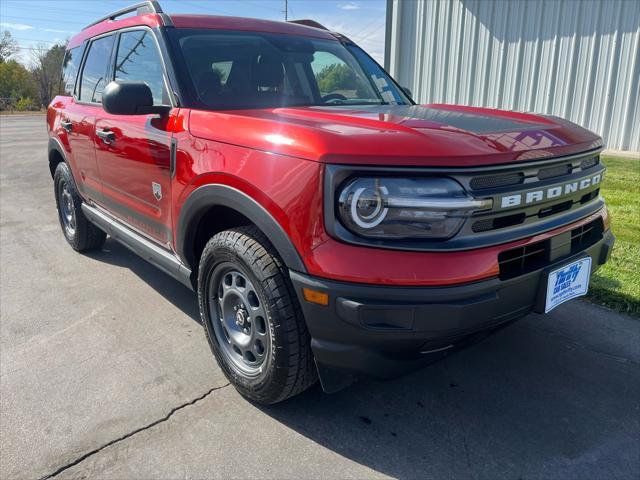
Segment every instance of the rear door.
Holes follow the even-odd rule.
[[[95,152],[103,189],[102,205],[114,215],[147,236],[168,247],[171,240],[171,180],[170,163],[171,133],[167,130],[168,116],[151,115],[111,115],[100,108],[96,120]],[[143,81],[151,88],[155,105],[171,105],[163,63],[155,37],[150,29],[142,27],[119,31],[114,57],[112,79],[127,81]]]
[[[97,114],[102,110],[100,102],[116,35],[110,34],[91,40],[88,44],[88,49],[79,79],[75,88],[75,95],[61,113],[61,125],[66,133],[70,155],[69,160],[78,186],[83,196],[97,202],[101,199],[102,186],[96,160],[94,145],[94,127]],[[69,51],[65,59],[65,71],[69,61],[79,63],[83,48],[78,47]],[[73,85],[65,84],[65,89],[73,89]]]

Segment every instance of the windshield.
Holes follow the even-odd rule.
[[[212,109],[270,108],[288,106],[376,105],[391,104],[411,104],[411,102],[382,69],[363,51],[353,44],[345,45],[338,41],[318,39],[306,37],[254,32],[236,32],[213,30],[169,29],[172,41],[179,56],[178,63],[182,63],[180,70],[189,74],[184,80],[192,102],[196,107]]]

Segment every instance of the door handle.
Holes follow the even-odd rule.
[[[110,129],[97,129],[96,132],[97,136],[100,137],[105,144],[109,144],[114,141],[116,137],[114,132],[109,130]]]
[[[64,129],[68,132],[71,132],[72,130],[72,122],[69,120],[62,120],[60,123],[63,129]]]

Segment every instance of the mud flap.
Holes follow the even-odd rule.
[[[324,365],[315,361],[318,374],[323,391],[328,394],[335,393],[348,387],[354,383],[357,379],[353,374],[340,370],[324,366]]]

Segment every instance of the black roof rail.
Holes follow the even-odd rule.
[[[314,20],[308,19],[302,19],[298,20],[291,20],[287,22],[289,23],[293,23],[321,29],[325,30],[329,30],[327,28],[318,22]]]
[[[164,18],[166,17],[158,1],[154,0],[147,0],[111,13],[84,27],[83,30],[108,20],[114,20],[119,17],[135,11],[137,15],[152,13],[159,14]]]
[[[331,31],[326,27],[318,22],[314,20],[308,19],[302,19],[298,20],[291,20],[286,22],[293,23],[325,30],[327,31],[335,37],[341,42],[354,43],[349,38],[339,32]]]

